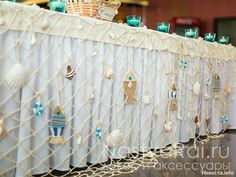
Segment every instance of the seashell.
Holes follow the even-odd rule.
[[[133,82],[129,81],[128,86],[128,88],[132,88],[132,83]]]
[[[187,113],[187,118],[190,119],[191,117],[191,112],[189,110]]]
[[[143,96],[142,101],[142,102],[144,105],[148,105],[149,104],[151,100],[150,96],[147,95]]]
[[[155,107],[153,110],[153,113],[156,117],[158,114],[158,107]]]
[[[199,82],[196,82],[193,87],[193,92],[197,97],[200,93],[200,89],[201,87]]]
[[[72,80],[75,74],[76,76],[76,73],[75,72],[70,65],[68,65],[67,68],[67,73],[65,77],[67,79]]]
[[[36,38],[34,32],[31,36],[31,40],[30,44],[33,45],[36,43]]]
[[[226,94],[226,95],[230,95],[232,92],[232,86],[233,85],[229,84],[227,85],[226,85],[224,90]]]
[[[82,138],[79,132],[78,134],[77,132],[76,137],[76,141],[77,145],[80,145],[82,142]]]
[[[30,73],[29,75],[29,73],[23,65],[19,63],[18,63],[13,66],[13,67],[6,76],[5,79],[6,82],[10,87],[18,89],[25,85],[28,81]]]
[[[183,120],[183,118],[179,115],[177,117],[179,120]]]
[[[4,124],[3,119],[0,119],[0,138],[5,136],[6,135],[6,131],[4,127]]]
[[[148,152],[143,154],[143,157],[147,158],[151,158],[155,157],[155,153],[151,152],[153,151],[148,151]]]
[[[199,115],[195,116],[194,121],[196,125],[199,121],[199,117],[197,116]]]
[[[209,96],[208,93],[204,93],[206,94],[204,96],[205,100],[209,100]]]
[[[164,124],[164,129],[166,133],[170,132],[171,130],[172,125],[172,121],[170,121]]]
[[[113,77],[114,73],[115,72],[111,69],[113,68],[108,69],[105,73],[105,77],[108,79],[111,79]]]
[[[41,28],[45,30],[46,29],[49,27],[49,23],[47,19],[45,18],[42,23],[41,26]]]
[[[95,96],[94,93],[91,93],[89,97],[89,100],[92,100],[90,101],[94,100]]]
[[[95,56],[97,53],[97,51],[98,50],[94,49],[91,54],[91,56]]]
[[[109,147],[116,147],[120,145],[120,143],[121,145],[124,139],[124,136],[120,129],[116,129],[114,130],[108,135],[106,139],[107,145]]]

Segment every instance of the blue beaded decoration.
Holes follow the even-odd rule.
[[[180,63],[180,68],[185,69],[187,67],[188,63],[186,60],[181,60]]]
[[[222,116],[220,120],[222,124],[226,124],[228,122],[228,118],[225,114],[224,116]]]
[[[43,105],[40,101],[36,101],[36,103],[34,103],[34,105],[33,110],[35,115],[37,116],[41,116],[43,113]]]
[[[102,132],[101,128],[96,128],[96,137],[97,139],[101,139],[102,137]]]

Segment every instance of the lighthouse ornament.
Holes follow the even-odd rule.
[[[214,98],[219,98],[220,97],[221,85],[220,78],[218,74],[216,72],[214,75],[213,73],[212,80],[212,87],[214,94]]]
[[[136,93],[137,81],[135,77],[133,72],[132,71],[128,71],[125,75],[124,82],[124,86],[125,98],[125,102],[128,103],[132,104],[137,102],[136,95],[135,97]]]
[[[175,83],[173,84],[172,84],[170,92],[170,111],[176,111],[177,109],[177,91]]]
[[[49,124],[52,136],[50,140],[50,143],[53,144],[64,144],[64,139],[62,137],[63,131],[64,133],[65,125],[65,115],[63,110],[61,106],[59,105],[58,105],[54,108],[53,112],[52,117]]]

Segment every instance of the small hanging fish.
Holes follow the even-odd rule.
[[[70,65],[68,65],[67,68],[67,73],[65,77],[66,78],[70,80],[72,80],[75,74],[76,76],[76,73],[75,72]]]
[[[221,86],[220,78],[218,74],[216,72],[212,77],[212,88],[214,93],[214,97],[217,98],[221,97],[220,96]]]
[[[136,96],[135,98],[136,90],[137,82],[135,77],[132,71],[128,71],[125,75],[124,84],[124,88],[126,99],[126,103],[136,103],[137,101]]]
[[[53,144],[64,144],[64,139],[62,137],[63,131],[64,133],[65,125],[65,117],[64,112],[61,106],[59,105],[55,107],[53,111],[52,117],[49,124],[52,136],[50,140],[50,143]]]
[[[177,109],[177,91],[175,83],[173,84],[172,85],[170,93],[170,111],[176,111]]]
[[[4,127],[4,124],[3,119],[0,119],[0,138],[4,137],[6,135],[6,131]]]

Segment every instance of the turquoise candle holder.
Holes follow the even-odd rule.
[[[61,12],[65,12],[66,7],[65,0],[50,0],[50,10],[53,11]]]
[[[164,22],[160,22],[162,23],[157,23],[157,31],[168,33],[169,33],[170,27],[170,23]]]
[[[185,37],[192,38],[197,38],[197,30],[195,29],[186,29],[185,32]]]
[[[225,44],[226,46],[229,42],[229,36],[219,36],[218,41],[220,44]]]
[[[12,2],[16,2],[16,0],[0,0],[1,1],[7,1]]]
[[[215,40],[216,34],[214,33],[205,33],[205,36],[204,37],[205,41],[212,42],[216,41]]]
[[[127,23],[129,26],[136,27],[140,27],[141,21],[141,17],[140,16],[130,15],[132,16],[127,16],[126,19],[127,19]]]

